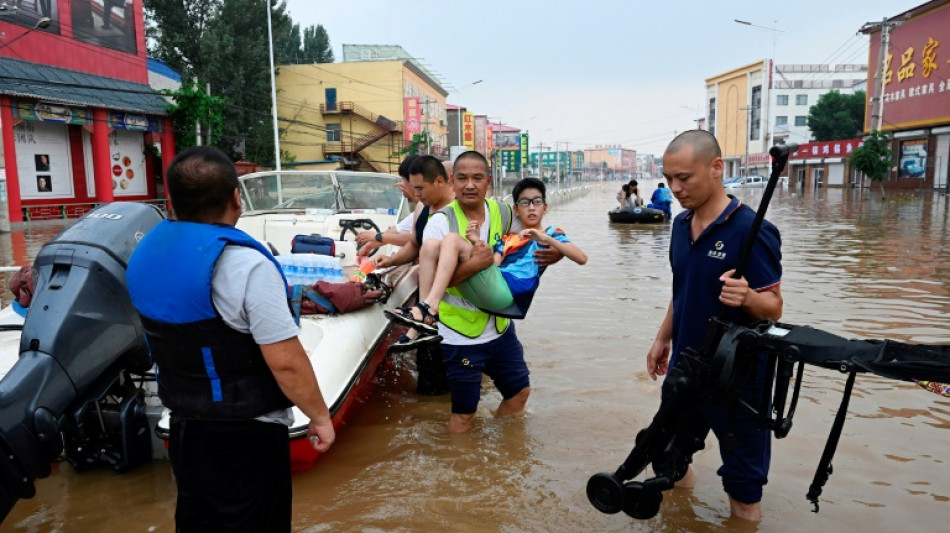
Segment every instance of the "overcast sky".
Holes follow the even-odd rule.
[[[702,116],[705,78],[773,55],[777,63],[867,63],[868,37],[855,34],[865,22],[882,20],[922,4],[923,0],[838,0],[786,2],[766,1],[653,0],[519,1],[482,0],[478,2],[367,0],[336,2],[305,0],[286,0],[293,19],[302,26],[321,24],[327,29],[336,59],[342,59],[342,44],[398,44],[436,73],[449,92],[448,102],[530,132],[532,149],[538,143],[570,142],[571,149],[610,143],[659,156],[675,132],[695,127],[695,118]],[[737,24],[735,18],[781,31]],[[480,78],[483,83],[467,86]]]

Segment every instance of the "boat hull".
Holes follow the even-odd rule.
[[[608,212],[609,220],[613,223],[636,224],[646,224],[663,223],[669,220],[663,211],[656,209],[641,207],[636,207],[632,208],[616,208]]]

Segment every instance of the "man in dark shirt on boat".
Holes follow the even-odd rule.
[[[723,165],[719,144],[711,133],[700,130],[686,131],[673,140],[664,154],[664,172],[672,192],[686,211],[678,215],[673,223],[670,248],[670,259],[673,272],[673,296],[665,318],[647,357],[647,369],[651,378],[666,374],[670,365],[675,365],[679,354],[688,347],[698,350],[703,346],[709,318],[719,316],[743,326],[763,317],[778,320],[782,313],[780,235],[774,225],[764,220],[743,278],[733,279],[742,246],[754,219],[754,211],[726,193],[721,184]],[[690,435],[678,435],[678,442],[690,442],[693,437],[704,441],[711,428],[719,441],[723,466],[718,470],[734,516],[753,521],[760,521],[762,488],[767,481],[770,458],[771,433],[743,410],[715,405],[703,397],[692,419],[684,425]],[[761,356],[756,363],[755,376],[739,394],[744,401],[767,412],[771,384],[765,378],[767,360]],[[695,482],[691,467],[676,486],[690,488]]]
[[[406,216],[394,226],[381,233],[371,230],[363,231],[357,235],[356,240],[359,247],[358,256],[369,256],[373,251],[386,244],[397,246],[402,246],[412,239],[412,232],[415,221],[424,206],[419,200],[418,192],[411,186],[409,173],[412,163],[420,156],[414,155],[409,155],[401,163],[398,168],[398,174],[403,180],[399,182],[398,187],[408,202],[410,206],[414,206],[413,212]]]
[[[212,147],[196,147],[180,153],[167,169],[166,178],[176,219],[161,222],[140,241],[127,266],[127,283],[132,302],[141,318],[157,371],[160,399],[171,411],[169,454],[178,489],[175,529],[180,532],[237,531],[290,531],[292,490],[288,426],[293,423],[292,405],[296,404],[310,420],[308,431],[312,447],[323,453],[335,440],[334,428],[309,359],[302,346],[287,301],[287,287],[278,264],[268,250],[250,236],[234,227],[242,211],[236,169],[225,155]]]

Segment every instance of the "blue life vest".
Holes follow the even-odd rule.
[[[267,257],[280,272],[279,264],[262,245],[245,233],[231,226],[166,220],[158,224],[139,243],[129,261],[125,278],[133,305],[141,317],[152,356],[158,367],[159,396],[164,404],[179,418],[234,419],[249,419],[293,405],[282,392],[265,362],[260,348],[251,335],[236,331],[227,325],[215,308],[212,299],[212,278],[215,265],[225,246],[231,244],[254,248]]]
[[[670,189],[664,187],[662,188],[657,188],[654,192],[651,198],[651,202],[657,204],[672,203],[672,194]]]

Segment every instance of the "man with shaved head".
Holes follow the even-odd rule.
[[[732,278],[738,264],[740,251],[752,225],[756,212],[727,193],[721,183],[724,165],[718,143],[711,133],[701,130],[683,132],[672,141],[664,153],[663,170],[671,191],[685,210],[673,222],[670,246],[670,259],[673,272],[673,296],[657,336],[647,355],[647,370],[652,379],[665,374],[671,365],[676,365],[678,356],[686,348],[699,350],[703,345],[709,319],[718,316],[737,324],[746,325],[763,318],[778,320],[782,315],[780,235],[776,227],[764,219],[742,278]],[[719,441],[723,466],[718,470],[734,516],[753,521],[761,520],[761,499],[769,468],[771,433],[739,407],[714,405],[710,398],[704,397],[683,427],[687,434],[677,435],[677,443],[703,442],[711,428]],[[770,380],[766,379],[766,356],[757,357],[754,379],[739,392],[742,399],[762,412],[769,412]],[[690,468],[676,486],[691,488],[696,480]],[[687,465],[701,446],[688,449]],[[711,388],[702,395],[712,396]]]

